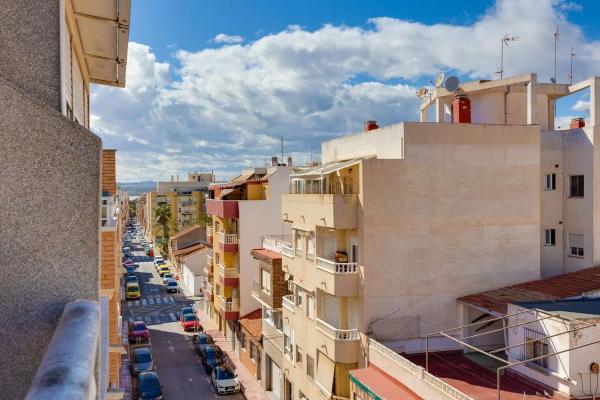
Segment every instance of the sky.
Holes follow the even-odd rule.
[[[332,0],[272,1],[132,0],[130,38],[125,89],[93,85],[91,100],[91,129],[102,138],[104,148],[116,148],[118,181],[168,180],[172,174],[184,179],[189,171],[214,171],[218,179],[228,179],[246,168],[265,165],[273,156],[280,155],[282,137],[285,157],[292,156],[296,165],[316,158],[322,141],[361,130],[364,120],[377,120],[380,126],[418,119],[419,100],[414,93],[442,72],[459,76],[462,81],[494,78],[500,63],[500,39],[506,34],[520,36],[505,49],[504,76],[536,72],[539,81],[548,82],[554,74],[554,32],[559,26],[558,59],[558,82],[568,83],[571,47],[575,49],[574,81],[600,74],[600,0],[539,0],[453,1]],[[572,117],[589,114],[588,92],[559,101],[557,125],[564,127]]]

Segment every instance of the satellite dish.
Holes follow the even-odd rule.
[[[422,100],[428,93],[428,89],[424,87],[421,87],[418,92],[417,97]]]
[[[434,83],[434,86],[437,88],[441,87],[444,81],[445,76],[443,72],[437,76],[437,77]]]
[[[445,89],[451,92],[455,92],[458,88],[459,84],[459,78],[455,76],[451,76],[446,79],[446,80],[444,84]]]

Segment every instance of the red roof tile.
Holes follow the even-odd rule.
[[[267,258],[275,260],[276,259],[281,259],[281,254],[271,250],[260,248],[258,249],[253,249],[252,252]]]
[[[350,371],[351,379],[357,380],[369,390],[381,399],[388,400],[422,400],[424,399],[413,392],[404,385],[393,378],[378,368],[372,365],[365,368]]]
[[[518,284],[477,294],[474,294],[458,298],[459,301],[485,309],[498,314],[506,314],[508,303],[543,300],[552,300],[582,295],[583,293],[596,290],[600,290],[600,266],[597,266],[557,276]]]
[[[173,250],[172,253],[174,256],[178,256],[187,255],[192,253],[198,250],[203,249],[207,246],[204,245],[199,243],[182,249],[177,250]]]
[[[177,239],[197,229],[201,229],[203,228],[198,225],[192,225],[192,226],[185,229],[171,236],[171,239]]]
[[[262,333],[262,309],[257,309],[241,317],[240,318],[240,325],[256,340],[260,340]]]

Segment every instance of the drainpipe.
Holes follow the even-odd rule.
[[[507,125],[508,117],[508,96],[511,90],[510,89],[510,85],[508,85],[505,92],[504,93],[504,125]]]

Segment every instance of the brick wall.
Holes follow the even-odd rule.
[[[111,194],[116,194],[116,150],[108,149],[102,149],[102,170],[101,174],[102,192],[107,192]]]
[[[115,289],[116,281],[115,277],[117,272],[116,266],[117,268],[118,255],[116,246],[117,240],[116,241],[117,231],[103,231],[101,235],[101,257],[100,280],[101,289]]]

